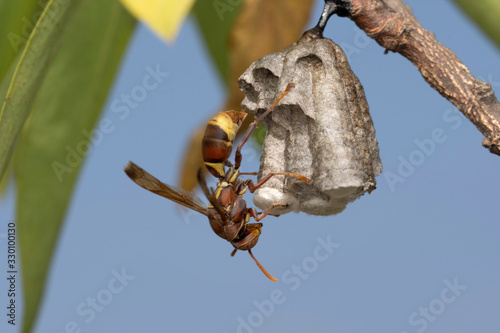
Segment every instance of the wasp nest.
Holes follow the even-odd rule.
[[[375,132],[362,86],[350,67],[342,49],[331,40],[317,36],[309,31],[304,34],[299,41],[280,52],[268,55],[253,63],[239,79],[239,84],[245,95],[242,105],[251,113],[260,114],[269,108],[290,82],[294,82],[295,86],[262,123],[268,128],[262,150],[259,179],[271,172],[288,172],[303,175],[312,180],[312,186],[292,177],[274,176],[254,193],[254,204],[263,210],[276,202],[287,203],[288,207],[275,209],[273,214],[282,214],[292,211],[301,211],[315,215],[331,215],[341,213],[348,203],[375,189],[375,177],[381,173],[382,169]]]

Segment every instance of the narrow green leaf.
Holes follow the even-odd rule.
[[[242,6],[243,0],[236,1],[232,0],[218,0],[212,1],[200,0],[195,3],[192,12],[197,21],[200,31],[203,36],[204,40],[222,79],[227,86],[229,79],[229,60],[228,55],[229,51],[228,38],[230,30]]]
[[[500,1],[496,0],[477,0],[473,1],[469,0],[454,0],[476,23],[499,47],[500,45]]]
[[[46,73],[52,59],[57,54],[64,31],[83,0],[48,0],[46,5],[30,35],[16,65],[6,94],[0,110],[0,178],[2,178],[6,169],[16,141],[23,126],[30,112],[31,106]]]
[[[37,18],[43,9],[39,5],[39,1],[35,0],[0,0],[0,13],[2,13],[2,18],[0,26],[0,48],[1,52],[0,61],[0,81],[2,80],[17,55],[23,48],[37,20]]]
[[[42,297],[47,274],[58,235],[82,161],[92,147],[88,137],[92,133],[133,29],[135,21],[116,0],[101,0],[99,1],[85,1],[66,34],[59,52],[46,76],[33,106],[32,114],[23,131],[17,146],[14,158],[14,171],[17,188],[17,218],[25,300],[23,332],[28,333],[32,329]]]
[[[5,96],[11,78],[15,68],[12,64],[23,49],[35,24],[43,9],[37,0],[19,0],[15,1],[9,0],[0,0],[0,12],[2,16],[0,27],[0,35],[5,37],[0,39],[0,81],[2,84],[0,87],[0,96]],[[9,182],[8,176],[10,168],[7,168],[4,177],[0,177],[0,197],[4,194]],[[4,80],[5,76],[9,78]]]

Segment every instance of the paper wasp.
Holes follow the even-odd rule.
[[[275,175],[283,175],[295,177],[310,183],[309,179],[300,175],[289,173],[271,173],[265,176],[256,184],[250,179],[242,181],[238,176],[242,175],[254,175],[258,173],[241,173],[239,169],[242,158],[241,149],[248,140],[259,122],[272,111],[281,99],[293,88],[295,84],[289,83],[285,91],[275,100],[272,106],[250,125],[235,153],[235,165],[228,161],[236,134],[247,114],[234,111],[225,111],[221,112],[208,122],[202,143],[202,152],[205,165],[208,171],[214,176],[218,178],[216,189],[208,188],[201,167],[198,171],[198,182],[209,202],[208,207],[192,193],[163,183],[132,162],[128,163],[125,169],[126,174],[137,184],[146,189],[202,214],[208,217],[212,230],[220,237],[230,242],[234,248],[231,257],[235,254],[237,250],[247,251],[265,275],[271,280],[276,281],[261,265],[252,254],[251,250],[256,244],[261,233],[262,223],[248,223],[251,216],[258,222],[268,215],[273,208],[287,206],[283,203],[275,203],[261,213],[257,212],[255,208],[247,208],[246,203],[242,195],[248,190],[252,193]]]

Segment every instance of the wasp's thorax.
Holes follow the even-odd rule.
[[[245,251],[256,245],[261,232],[262,223],[248,224],[251,215],[246,206],[246,203],[242,195],[247,191],[248,187],[245,182],[238,178],[239,174],[239,170],[229,166],[224,177],[219,179],[216,187],[214,191],[215,198],[226,216],[222,217],[215,208],[209,205],[209,218],[210,224],[214,232],[220,237],[229,241],[236,249]]]

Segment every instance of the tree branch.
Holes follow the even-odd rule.
[[[380,45],[390,51],[399,53],[411,61],[418,69],[429,84],[454,105],[472,122],[485,137],[482,144],[494,154],[500,155],[500,104],[493,91],[490,84],[476,79],[454,53],[436,40],[434,34],[423,28],[413,14],[409,6],[400,0],[325,0],[325,7],[334,7],[337,15],[348,17],[355,22],[358,27],[363,30]],[[326,24],[323,15],[317,27],[321,30]]]

